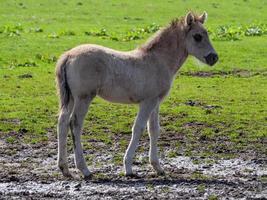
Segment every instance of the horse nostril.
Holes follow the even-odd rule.
[[[208,64],[212,66],[213,65],[218,61],[218,55],[215,53],[212,53],[208,54],[205,58],[205,59],[207,63]]]

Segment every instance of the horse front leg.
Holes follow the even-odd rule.
[[[125,175],[127,176],[131,176],[133,175],[132,168],[133,158],[135,154],[141,135],[146,127],[146,124],[149,117],[153,109],[154,109],[158,102],[158,99],[154,99],[150,100],[146,100],[140,103],[139,111],[132,129],[132,137],[129,145],[126,151],[126,153],[124,159],[124,163]]]
[[[150,116],[147,125],[148,123],[148,130],[150,139],[150,143],[149,158],[150,163],[154,169],[159,175],[163,175],[164,174],[164,170],[161,168],[160,163],[158,157],[158,153],[157,142],[160,134],[159,115],[159,104],[152,112]]]

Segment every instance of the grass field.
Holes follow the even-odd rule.
[[[160,27],[168,24],[171,19],[185,15],[188,10],[193,10],[200,13],[205,10],[209,14],[206,26],[210,33],[211,38],[220,58],[219,63],[214,67],[208,67],[191,58],[186,62],[177,76],[169,96],[162,105],[161,112],[162,140],[160,146],[162,151],[166,150],[166,142],[171,150],[166,156],[173,157],[180,155],[224,158],[258,155],[266,158],[267,132],[267,50],[266,46],[267,36],[267,2],[259,0],[210,1],[206,0],[174,1],[144,1],[140,0],[134,1],[105,0],[101,1],[92,0],[84,1],[65,0],[55,1],[48,0],[36,1],[31,0],[19,1],[14,0],[10,1],[1,0],[0,15],[0,139],[9,144],[25,143],[30,145],[41,144],[46,144],[50,142],[49,133],[56,136],[56,129],[58,105],[55,86],[55,63],[60,54],[77,45],[85,43],[94,43],[120,50],[131,50],[142,44],[147,39]],[[122,165],[122,156],[128,143],[132,123],[137,110],[137,106],[111,104],[97,98],[91,106],[85,122],[83,138],[85,150],[102,148],[90,141],[94,140],[103,142],[107,146],[113,146],[115,142],[119,143],[119,150],[113,160],[117,165]],[[143,140],[148,141],[148,135],[144,134]],[[148,150],[143,145],[139,151]],[[94,155],[87,159],[92,160]]]

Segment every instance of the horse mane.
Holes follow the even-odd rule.
[[[141,50],[145,52],[149,52],[160,46],[161,46],[162,43],[169,43],[169,40],[173,38],[168,37],[173,31],[178,30],[176,29],[184,23],[181,22],[184,22],[184,18],[176,19],[178,18],[174,19],[166,26],[162,28],[158,31],[145,42],[140,48]]]
[[[179,34],[179,30],[183,30],[185,26],[185,17],[180,17],[182,18],[176,18],[171,21],[168,25],[162,28],[158,31],[145,42],[139,49],[140,49],[144,52],[149,52],[157,48],[160,48],[165,45],[173,43],[173,35],[171,38],[171,33],[176,32]],[[200,20],[199,19],[199,17],[197,14],[193,13],[191,14],[193,14],[196,21]]]

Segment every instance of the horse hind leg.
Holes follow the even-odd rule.
[[[73,107],[73,101],[71,98],[67,106],[62,107],[59,114],[57,130],[58,136],[58,161],[57,161],[59,169],[62,171],[63,175],[67,177],[71,177],[71,173],[69,171],[67,160],[67,138],[69,126],[69,121],[70,117]]]
[[[74,100],[74,107],[73,111],[71,115],[70,123],[70,127],[73,141],[75,157],[75,163],[77,168],[81,171],[84,176],[84,178],[90,178],[91,174],[87,166],[83,155],[83,151],[81,143],[81,133],[84,119],[88,110],[90,102],[93,100],[94,96],[83,96],[82,98],[78,97]]]

